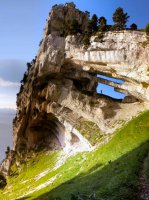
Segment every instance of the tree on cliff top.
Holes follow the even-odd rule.
[[[127,13],[124,13],[123,8],[119,7],[120,8],[117,8],[113,15],[113,20],[115,23],[114,28],[115,26],[115,30],[122,30],[126,28],[126,24],[128,21],[129,17]]]
[[[68,25],[68,33],[72,35],[74,34],[81,33],[81,26],[76,19],[74,19],[71,21],[70,22]]]
[[[95,13],[92,17],[91,21],[92,27],[92,29],[93,33],[98,31],[98,18],[96,14]]]
[[[107,21],[105,17],[100,17],[99,20],[99,24],[98,31],[103,32],[105,32],[107,29]]]
[[[149,22],[146,26],[145,32],[146,30],[146,35],[149,36]]]

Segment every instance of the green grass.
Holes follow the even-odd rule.
[[[149,153],[145,160],[144,165],[144,174],[146,183],[149,184]]]
[[[0,199],[7,200],[15,199],[20,196],[35,188],[37,190],[21,199],[57,200],[55,199],[70,200],[71,193],[76,194],[79,192],[87,195],[95,193],[99,200],[137,200],[137,193],[138,178],[142,165],[144,159],[149,151],[149,112],[147,112],[142,114],[124,126],[121,130],[117,131],[111,141],[98,149],[91,152],[80,153],[67,159],[59,168],[53,169],[57,162],[57,161],[63,159],[62,152],[55,152],[51,153],[43,152],[33,157],[28,163],[23,165],[19,176],[14,176],[9,178],[7,187],[2,191],[0,193]],[[37,191],[38,186],[50,180],[51,178],[54,180],[45,187]],[[47,169],[49,170],[46,175],[37,180],[36,181],[36,176]],[[29,181],[27,182],[23,184],[22,181]]]

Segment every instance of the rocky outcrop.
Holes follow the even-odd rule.
[[[82,43],[82,34],[73,35],[64,37],[64,33],[65,25],[69,22],[70,18],[78,20],[81,25],[82,31],[85,30],[88,21],[87,14],[77,10],[73,4],[65,4],[67,5],[54,6],[47,21],[42,42],[36,60],[32,64],[28,72],[27,80],[24,85],[17,99],[17,114],[13,124],[14,131],[13,136],[14,150],[19,151],[39,148],[39,146],[48,147],[48,149],[57,149],[62,148],[64,149],[87,150],[91,148],[90,144],[86,140],[82,138],[80,134],[74,127],[77,127],[77,123],[81,121],[90,121],[96,124],[99,128],[102,134],[112,132],[122,124],[122,122],[127,120],[144,110],[148,108],[149,94],[149,45],[145,33],[134,31],[106,32],[102,37],[94,36],[91,39],[91,46],[85,47]],[[124,92],[128,96],[123,100],[114,99],[106,95],[97,93],[97,84],[103,83],[114,87],[116,91]],[[123,80],[124,84],[110,81],[105,78],[97,77],[97,75],[103,75]]]
[[[15,162],[15,158],[16,154],[15,152],[11,150],[7,155],[6,158],[5,158],[0,166],[0,176],[2,171],[4,173],[2,175],[6,177],[8,175],[10,175],[10,169],[14,162]]]
[[[103,83],[113,86],[115,90],[119,91],[143,101],[149,101],[149,86],[148,88],[149,82],[149,57],[148,53],[149,51],[149,47],[147,39],[145,33],[141,32],[129,31],[123,31],[119,32],[108,32],[103,35],[102,39],[99,39],[97,35],[91,38],[91,44],[89,48],[85,51],[79,44],[76,46],[77,42],[77,38],[73,36],[66,37],[66,44],[65,48],[66,54],[66,58],[69,59],[71,58],[71,61],[77,65],[82,67],[83,70],[92,73],[100,74],[121,79],[125,81],[124,85],[105,81],[98,78],[96,82]]]

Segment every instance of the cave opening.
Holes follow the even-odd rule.
[[[27,132],[28,148],[31,149],[33,148],[39,150],[45,149],[52,150],[56,150],[64,148],[65,144],[65,140],[64,142],[65,136],[65,128],[61,122],[51,113],[49,113],[43,112],[43,113],[36,117],[36,119],[32,121]]]
[[[98,74],[97,76],[98,80],[97,93],[100,94],[108,96],[114,98],[112,99],[116,99],[123,100],[127,95],[121,92],[119,92],[117,91],[117,87],[125,83],[123,80],[119,79],[112,78],[108,76]]]

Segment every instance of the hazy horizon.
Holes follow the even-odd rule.
[[[12,134],[13,136],[12,123],[13,119],[15,116],[15,110],[9,109],[0,109],[0,163],[5,157],[5,152],[8,145],[11,149],[12,147]]]

